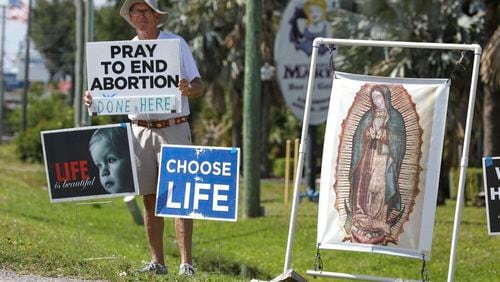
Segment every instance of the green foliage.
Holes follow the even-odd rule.
[[[300,138],[301,121],[294,116],[286,106],[276,107],[271,108],[270,117],[271,130],[269,135],[270,149],[268,154],[270,159],[272,160],[276,158],[285,156],[286,144],[287,139],[291,140],[292,144],[292,153],[293,151],[294,141],[296,138]],[[317,135],[322,139],[316,141],[322,141],[323,135]]]
[[[274,158],[273,162],[272,163],[272,174],[273,176],[282,178],[285,176],[286,166],[286,158]]]
[[[133,28],[120,16],[118,12],[121,4],[121,2],[111,6],[105,6],[99,9],[95,14],[95,41],[104,41],[127,40],[133,38],[135,34]]]
[[[236,0],[227,1],[211,0],[198,0],[192,1],[174,0],[169,2],[169,20],[165,28],[184,37],[190,45],[205,85],[205,96],[190,101],[193,120],[194,144],[228,146],[241,146],[244,49],[245,2]],[[263,1],[263,14],[262,19],[263,33],[261,46],[264,61],[272,63],[273,39],[278,26],[281,11],[287,4],[283,1]],[[275,119],[290,121],[287,117],[292,115],[285,110],[278,88],[273,86],[272,92],[267,94],[272,96],[271,105],[262,105],[271,108],[270,120],[265,122],[270,122],[270,132],[280,131],[282,133],[286,129],[293,129],[286,135],[296,135],[295,120],[292,124],[274,123]],[[270,143],[270,150],[274,152],[280,152],[282,144]]]
[[[231,33],[241,37],[241,29],[244,12],[244,3],[233,1],[202,0],[190,1],[188,6],[184,0],[169,1],[169,20],[164,28],[184,37],[189,44],[197,63],[200,73],[205,85],[205,96],[190,101],[194,143],[202,145],[225,146],[238,146],[241,141],[232,139],[235,130],[241,130],[241,102],[243,78],[243,52],[242,42],[236,40],[232,46],[226,42]],[[234,140],[238,144],[231,144]]]
[[[483,177],[482,173],[483,173],[482,169],[478,167],[468,167],[466,170],[466,180],[464,188],[465,188],[464,197],[465,195],[465,202],[473,201],[478,194],[480,192],[484,190],[483,183]],[[456,198],[458,194],[458,187],[459,183],[460,169],[456,167],[450,169],[449,175],[450,181],[450,186],[451,198]]]
[[[54,129],[68,128],[73,126],[73,109],[67,104],[67,96],[61,93],[57,93],[42,95],[41,88],[34,87],[29,94],[27,121],[27,127],[26,131],[19,134],[16,139],[17,151],[19,158],[24,161],[35,162],[42,162],[43,160],[40,135],[40,131]],[[12,113],[11,121],[20,117],[21,108]],[[13,121],[20,125],[21,121]]]
[[[443,1],[435,0],[415,1],[363,0],[356,3],[360,13],[354,13],[343,11],[336,11],[333,20],[333,28],[335,36],[341,38],[402,41],[425,42],[437,42],[469,44],[482,42],[482,15],[467,16],[461,10],[460,1]],[[446,130],[443,156],[445,167],[451,167],[459,162],[459,152],[456,148],[460,146],[463,139],[467,109],[473,58],[472,52],[465,52],[462,63],[463,68],[455,66],[461,56],[461,51],[403,48],[358,47],[341,46],[335,62],[337,70],[356,73],[394,77],[451,78],[451,88],[448,105]],[[479,165],[481,155],[479,143],[481,139],[480,130],[473,130],[470,156],[471,164]],[[477,98],[475,116],[480,115],[482,94],[478,93]],[[477,129],[481,128],[480,120],[476,118],[473,128]]]
[[[37,49],[43,55],[46,60],[46,65],[52,77],[57,73],[61,77],[74,74],[75,31],[75,8],[73,0],[38,0],[32,9],[31,37],[34,42]]]

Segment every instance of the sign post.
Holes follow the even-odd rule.
[[[500,157],[484,157],[483,160],[483,169],[484,183],[486,206],[488,226],[488,231],[489,235],[500,235]]]

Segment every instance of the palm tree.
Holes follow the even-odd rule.
[[[226,146],[241,146],[242,118],[242,104],[244,57],[245,2],[234,0],[225,1],[211,0],[195,0],[187,2],[182,0],[171,1],[171,20],[167,28],[184,36],[189,40],[194,55],[197,59],[199,69],[207,86],[207,91],[204,97],[193,103],[193,112],[196,116],[196,121],[193,125],[196,143],[200,144]],[[268,95],[262,99],[262,116],[270,115],[263,122],[261,141],[263,166],[261,170],[267,177],[270,170],[267,161],[268,151],[276,152],[267,145],[271,140],[275,145],[284,140],[274,140],[275,133],[271,138],[268,132],[276,130],[281,131],[287,128],[283,123],[274,122],[276,118],[289,121],[281,116],[289,114],[282,110],[283,101],[278,88],[273,81],[265,85]],[[263,63],[273,64],[274,60],[273,51],[275,34],[279,24],[279,16],[286,4],[282,1],[262,1],[262,40],[261,47]]]
[[[481,62],[481,78],[484,85],[483,124],[484,133],[483,148],[483,156],[500,156],[500,121],[497,116],[500,111],[500,26],[492,36],[489,41],[484,50]]]
[[[426,42],[467,43],[479,42],[481,30],[481,17],[477,15],[469,17],[462,13],[459,1],[447,1],[429,0],[421,1],[359,0],[360,13],[339,12],[333,25],[335,33],[341,37],[348,38]],[[441,172],[446,175],[452,166],[458,166],[461,151],[460,147],[466,120],[466,111],[473,55],[465,52],[464,60],[461,64],[466,67],[464,72],[457,71],[456,63],[462,55],[458,51],[388,48],[363,47],[353,48],[341,47],[337,58],[336,65],[339,69],[360,73],[397,77],[432,77],[451,78],[451,92],[449,101],[443,160]],[[471,163],[477,166],[480,162],[480,155],[478,151],[479,134],[474,133],[471,148]],[[474,126],[480,128],[479,122],[476,118]],[[446,183],[442,183],[442,187],[446,187]],[[481,107],[476,107],[479,112]]]
[[[499,28],[500,20],[500,5],[499,1],[491,0],[485,0],[485,35],[487,44],[482,55],[481,66],[481,77],[483,84],[484,95],[483,114],[483,128],[484,132],[483,147],[483,156],[496,156],[500,155],[500,121],[496,115],[500,110],[500,26]],[[469,1],[465,1],[465,6],[469,8]]]

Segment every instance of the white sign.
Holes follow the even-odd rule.
[[[321,248],[372,252],[395,255],[428,260],[430,256],[443,143],[449,87],[446,79],[405,79],[364,76],[336,72],[334,80],[326,130],[322,165],[318,214],[318,234],[317,241]]]
[[[148,40],[126,41],[94,42],[87,43],[87,64],[88,90],[94,99],[90,111],[99,115],[112,115],[134,113],[173,113],[181,111],[181,95],[178,89],[180,78],[180,43],[178,39],[164,39],[160,40]]]
[[[276,61],[278,81],[287,105],[298,119],[303,119],[306,95],[313,41],[316,37],[328,38],[332,36],[331,24],[326,19],[327,11],[331,5],[331,1],[291,0],[284,12],[281,20],[274,51]],[[332,72],[329,59],[330,53],[326,45],[319,46],[316,69],[316,75],[310,115],[310,125],[320,124],[326,121],[332,84]]]

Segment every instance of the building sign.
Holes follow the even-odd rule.
[[[156,212],[158,216],[231,221],[237,221],[237,205],[239,181],[239,148],[230,148],[197,146],[163,145],[161,152],[161,164],[157,192]]]
[[[133,150],[131,129],[128,123],[119,124],[45,131],[41,131],[41,137],[49,194],[51,202],[59,202],[133,195],[137,195],[137,181]]]
[[[291,0],[284,12],[281,20],[274,51],[276,62],[278,81],[288,107],[300,119],[304,117],[304,112],[313,41],[316,37],[331,38],[332,34],[331,24],[326,19],[327,11],[332,4],[327,0]],[[316,70],[316,76],[312,100],[310,119],[310,124],[315,125],[320,124],[326,121],[332,84],[332,70],[330,66],[330,53],[327,46],[321,45],[318,51]]]
[[[483,167],[484,185],[486,201],[486,206],[488,225],[488,231],[490,235],[500,235],[500,157],[487,157],[483,159]]]
[[[126,41],[96,42],[87,43],[87,60],[88,90],[94,99],[90,111],[99,115],[111,115],[135,113],[173,113],[181,111],[181,95],[178,87],[180,80],[180,43],[178,39],[164,39],[160,40],[148,40]]]

